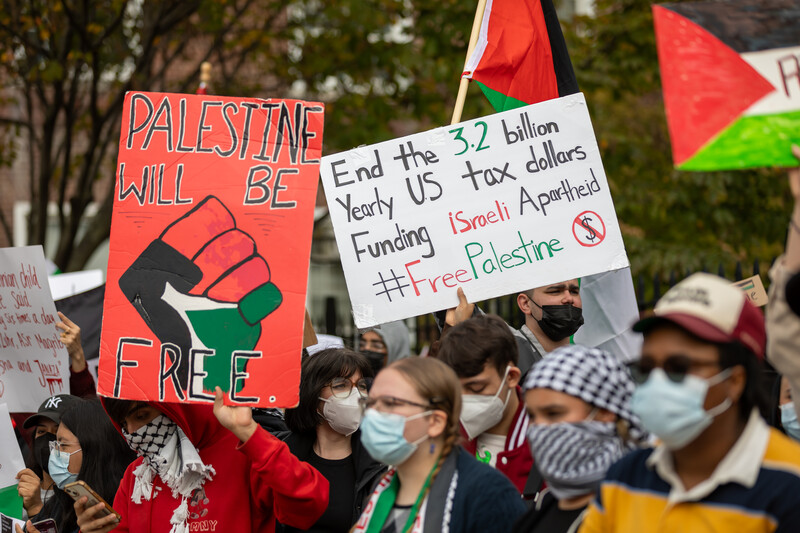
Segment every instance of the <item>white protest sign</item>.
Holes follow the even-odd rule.
[[[357,327],[365,327],[456,306],[456,287],[461,286],[472,302],[570,279],[623,268],[629,264],[584,97],[576,94],[322,158],[321,173]]]
[[[0,402],[6,402],[12,412],[35,412],[43,400],[55,394],[69,393],[69,363],[66,349],[60,341],[55,323],[59,321],[47,281],[45,260],[41,246],[0,248]]]

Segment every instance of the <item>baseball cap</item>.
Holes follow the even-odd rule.
[[[26,419],[23,425],[24,428],[29,428],[37,424],[40,417],[45,417],[60,425],[61,416],[72,406],[79,401],[78,397],[68,394],[59,394],[48,398],[41,404],[36,414],[31,416]]]
[[[707,273],[695,273],[671,288],[659,301],[655,307],[652,315],[636,322],[633,327],[634,331],[646,332],[656,325],[665,321],[673,323],[688,331],[701,339],[714,343],[724,343],[736,341],[747,347],[758,357],[763,360],[765,355],[766,339],[766,329],[763,315],[757,307],[747,300],[744,292],[723,278]]]

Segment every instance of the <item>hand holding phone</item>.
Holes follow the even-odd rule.
[[[75,500],[74,506],[76,513],[78,525],[82,533],[106,533],[114,529],[120,521],[120,516],[105,500],[83,481],[78,481],[65,486],[64,491]]]

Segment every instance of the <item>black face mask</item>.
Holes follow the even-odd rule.
[[[365,356],[368,360],[372,368],[375,375],[384,367],[384,361],[386,357],[387,359],[387,354],[368,350],[363,350],[359,352]]]
[[[33,444],[33,454],[35,459],[44,472],[49,473],[48,467],[50,451],[49,443],[57,440],[56,434],[47,432],[35,438]]]
[[[542,309],[542,319],[537,321],[538,325],[547,336],[552,340],[557,342],[572,335],[584,324],[584,320],[582,316],[582,309],[571,304],[557,305],[550,305],[540,306],[531,300],[530,301]]]

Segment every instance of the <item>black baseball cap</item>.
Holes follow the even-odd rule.
[[[48,398],[41,404],[36,414],[33,415],[26,419],[23,425],[24,428],[29,428],[36,425],[41,417],[47,418],[60,425],[61,417],[67,410],[78,402],[81,398],[68,394],[59,394]]]

